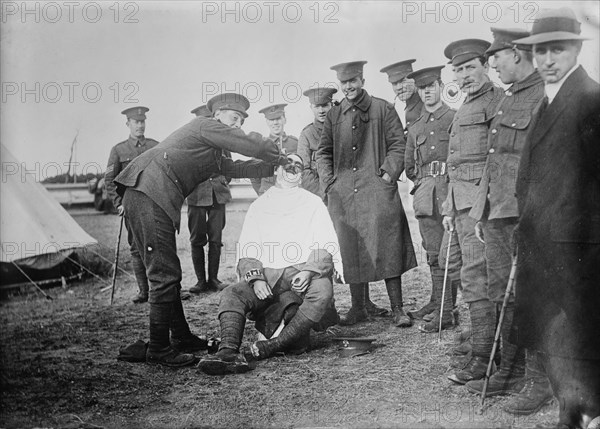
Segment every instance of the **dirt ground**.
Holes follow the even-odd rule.
[[[506,398],[488,398],[483,413],[479,414],[479,397],[468,393],[464,387],[452,384],[446,377],[462,362],[449,353],[457,331],[469,323],[462,305],[461,326],[444,332],[441,344],[435,334],[422,334],[416,326],[406,329],[392,327],[388,318],[379,318],[351,327],[336,327],[332,331],[312,334],[313,351],[299,356],[282,356],[259,362],[252,372],[233,376],[207,376],[193,367],[178,370],[117,361],[118,348],[139,339],[147,340],[148,305],[135,305],[131,301],[137,290],[131,274],[119,272],[114,305],[110,305],[109,277],[95,278],[47,290],[54,300],[47,300],[34,292],[12,296],[0,304],[1,376],[0,428],[54,427],[71,428],[246,428],[254,427],[293,428],[453,428],[546,427],[557,421],[558,406],[555,400],[533,416],[516,417],[501,411]],[[101,245],[86,250],[83,258],[105,265],[112,261],[119,217],[99,214],[87,209],[70,212],[79,224],[99,241]],[[403,276],[405,309],[414,308],[427,300],[430,286],[425,258],[420,246],[417,224],[411,212],[407,210],[420,265]],[[213,293],[184,301],[185,312],[193,332],[211,336],[219,334],[216,316],[219,294]],[[244,203],[229,206],[220,280],[231,282],[235,280],[235,245],[244,216]],[[339,358],[335,335],[376,337],[375,349],[369,354],[353,358]],[[185,215],[178,243],[183,272],[183,290],[194,284]],[[344,312],[350,307],[348,287],[336,284],[335,295],[338,309]],[[383,282],[371,286],[372,299],[381,306],[389,305]],[[121,267],[132,273],[123,235]],[[256,332],[248,322],[244,342],[253,342]]]

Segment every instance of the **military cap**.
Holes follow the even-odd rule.
[[[336,71],[338,80],[342,82],[349,80],[357,76],[362,75],[364,65],[368,61],[355,61],[353,62],[341,63],[330,67],[330,69]]]
[[[581,24],[577,19],[572,9],[564,7],[557,9],[541,9],[535,17],[530,36],[515,40],[515,43],[526,45],[531,45],[544,43],[552,41],[569,40],[590,40],[587,38],[580,36],[581,30]]]
[[[120,113],[125,115],[128,119],[142,120],[146,120],[146,115],[144,114],[150,110],[150,109],[146,107],[140,106],[135,106],[137,107],[132,107],[124,110]]]
[[[515,47],[522,50],[531,50],[527,45],[517,45],[512,41],[529,36],[529,32],[524,29],[505,29],[492,27],[491,29],[494,39],[490,47],[486,51],[486,53],[489,57],[498,51]]]
[[[189,112],[193,114],[194,114],[198,117],[205,117],[209,118],[213,116],[212,112],[210,111],[206,105],[202,105],[202,106],[197,107]]]
[[[338,349],[340,357],[353,357],[363,355],[369,353],[372,348],[372,342],[376,340],[376,338],[358,337],[337,337],[333,340],[340,342]]]
[[[324,104],[332,102],[332,97],[338,90],[334,88],[320,87],[312,88],[307,90],[302,93],[309,98],[310,103],[315,105]]]
[[[421,88],[431,84],[432,83],[441,78],[441,70],[446,66],[442,65],[443,66],[435,66],[421,69],[414,72],[410,73],[407,77],[414,80],[417,87]]]
[[[265,115],[266,119],[273,120],[271,119],[276,119],[285,115],[285,110],[284,110],[287,105],[288,104],[282,103],[284,104],[277,104],[269,106],[266,107],[258,111],[261,113]]]
[[[388,74],[388,81],[391,83],[395,83],[400,81],[406,78],[413,71],[412,64],[417,60],[413,59],[409,59],[389,65],[381,69],[380,72]]]
[[[477,39],[462,39],[451,43],[444,49],[444,54],[450,61],[453,66],[457,66],[478,57],[485,57],[486,50],[488,49],[491,44],[485,40]]]
[[[247,110],[250,106],[250,103],[247,98],[240,94],[234,93],[224,93],[213,97],[208,101],[206,106],[213,114],[219,110],[233,110],[238,112],[242,114],[244,118],[248,117]]]

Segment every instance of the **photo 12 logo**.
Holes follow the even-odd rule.
[[[65,81],[61,82],[20,82],[8,81],[2,83],[2,103],[6,103],[10,101],[19,101],[22,103],[54,103],[64,102],[73,103],[83,101],[89,103],[96,103],[100,101],[105,97],[110,97],[114,103],[137,103],[140,101],[136,97],[139,91],[139,87],[137,83],[133,82],[124,82],[126,83],[113,82],[109,84],[103,84],[96,82],[69,82]]]
[[[26,2],[2,1],[0,5],[1,19],[2,24],[19,22],[23,24],[30,23],[53,23],[66,22],[71,23],[78,22],[97,23],[103,20],[111,21],[115,23],[140,23],[137,15],[139,11],[139,6],[137,2],[83,2],[75,1],[53,2]]]
[[[304,19],[317,23],[331,24],[340,22],[337,16],[340,8],[338,2],[298,2],[288,1],[284,2],[272,1],[259,2],[245,1],[214,2],[204,1],[202,5],[202,23],[217,22],[224,23],[273,23],[277,22],[296,23]]]

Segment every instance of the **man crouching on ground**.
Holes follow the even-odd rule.
[[[243,225],[238,247],[239,260],[237,270],[242,281],[227,288],[222,292],[219,309],[219,319],[221,330],[221,343],[218,352],[201,360],[198,366],[205,373],[215,375],[246,372],[250,369],[246,360],[239,352],[247,315],[256,322],[256,327],[269,339],[253,342],[251,352],[255,359],[265,359],[281,351],[306,350],[310,337],[310,329],[323,330],[339,321],[333,303],[332,275],[335,269],[338,273],[342,272],[338,241],[326,207],[319,197],[299,187],[303,168],[302,158],[295,154],[287,156],[287,164],[278,168],[275,186],[271,188],[250,206]],[[278,336],[273,335],[280,323],[285,323]]]

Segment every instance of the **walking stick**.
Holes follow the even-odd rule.
[[[516,248],[515,250],[515,254],[513,254],[511,270],[509,276],[509,278],[504,297],[498,322],[495,333],[494,341],[485,376],[484,383],[481,395],[481,401],[480,412],[482,412],[489,382],[490,375],[492,367],[494,361],[494,357],[498,347],[499,338],[501,334],[501,329],[505,314],[505,311],[514,283],[517,265],[517,261]]]
[[[110,305],[112,305],[114,298],[115,288],[117,273],[118,262],[119,258],[120,244],[123,226],[124,220],[124,216],[120,216],[120,223],[118,236],[116,245],[115,254],[115,260],[113,273],[112,280],[111,292]]]
[[[442,324],[444,304],[448,273],[450,252],[453,231],[449,231],[448,234],[449,234],[448,245],[447,249],[445,266],[443,283],[441,303],[440,309],[439,320],[438,342],[441,342],[442,336]]]

